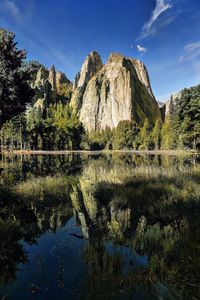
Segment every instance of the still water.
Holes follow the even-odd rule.
[[[96,155],[77,154],[60,156],[30,156],[1,158],[2,171],[0,177],[0,298],[22,300],[37,299],[56,300],[63,299],[136,299],[142,300],[164,299],[200,299],[200,161],[198,157],[140,155],[128,154]]]

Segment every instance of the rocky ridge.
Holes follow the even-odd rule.
[[[146,117],[149,121],[149,122],[154,124],[156,119],[160,117],[160,111],[152,91],[147,70],[143,63],[136,59],[125,57],[117,53],[111,53],[110,57],[105,65],[102,64],[100,57],[97,52],[92,52],[86,58],[81,69],[76,78],[72,98],[70,103],[73,108],[78,114],[86,130],[90,132],[104,129],[108,126],[111,130],[116,127],[120,121],[133,119],[142,125]]]
[[[33,106],[43,108],[44,106],[48,106],[51,103],[56,103],[56,101],[63,100],[65,101],[70,100],[73,88],[73,85],[64,73],[55,70],[55,68],[53,65],[49,70],[41,66],[37,72],[35,80],[33,84],[33,88],[35,89],[36,93],[36,98],[35,105]]]

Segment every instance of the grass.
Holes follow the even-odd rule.
[[[42,217],[52,202],[56,210],[58,206],[58,201],[68,201],[76,212],[77,218],[80,214],[84,232],[89,232],[88,238],[92,237],[87,249],[88,253],[85,259],[91,263],[98,264],[97,255],[97,249],[102,249],[101,258],[104,259],[106,255],[106,250],[103,246],[103,242],[109,240],[115,245],[129,246],[140,255],[147,254],[149,261],[148,268],[137,271],[130,269],[126,275],[119,274],[119,283],[133,287],[135,283],[143,284],[145,280],[156,285],[160,282],[165,282],[175,288],[182,299],[198,299],[200,291],[200,241],[199,237],[200,219],[200,167],[192,156],[186,157],[152,156],[138,155],[137,153],[119,154],[113,152],[102,155],[85,157],[82,161],[82,170],[77,176],[67,176],[57,173],[50,176],[29,177],[25,181],[17,182],[11,189],[16,197],[23,200],[33,200],[36,207],[39,201],[47,200],[45,209],[40,211]],[[108,257],[109,266],[112,276],[116,261],[113,256]],[[98,265],[92,266],[91,270],[98,269]],[[97,271],[97,281],[101,277]],[[99,229],[98,237],[94,235]],[[105,277],[108,269],[105,267]],[[119,270],[121,266],[120,258],[119,262]]]
[[[69,195],[71,186],[71,181],[75,180],[69,177],[64,177],[58,174],[58,175],[43,177],[34,177],[32,178],[17,184],[14,188],[14,192],[19,196],[22,196],[23,198],[30,199],[45,200],[54,201],[61,200],[61,199],[65,200],[69,199]]]

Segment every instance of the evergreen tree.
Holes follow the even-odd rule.
[[[175,107],[174,118],[174,126],[178,131],[179,145],[183,145],[185,147],[195,149],[195,150],[200,149],[200,85],[188,89],[184,89],[181,94],[181,96],[177,103]]]
[[[161,148],[162,150],[166,150],[173,149],[174,147],[174,134],[173,127],[172,118],[170,114],[171,113],[168,113],[165,118],[164,124],[163,124],[161,132]]]
[[[114,149],[134,149],[136,146],[136,139],[139,132],[139,127],[135,121],[130,121],[126,120],[124,121],[120,121],[115,131],[114,132]]]
[[[161,142],[161,133],[162,125],[162,121],[159,117],[159,120],[158,118],[153,129],[150,136],[149,147],[149,148],[158,150],[159,148],[160,150]]]
[[[30,73],[22,67],[27,53],[23,50],[18,50],[16,46],[18,44],[14,41],[15,35],[10,32],[0,28],[0,125],[7,120],[11,118],[15,115],[17,115],[24,111],[27,103],[31,100],[34,94],[29,84],[30,77]]]
[[[149,123],[147,118],[146,118],[144,123],[140,130],[137,140],[137,147],[141,150],[148,150],[150,134],[151,130],[151,125]]]

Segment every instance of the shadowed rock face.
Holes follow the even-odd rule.
[[[160,116],[160,112],[152,91],[147,70],[143,63],[135,59],[125,57],[116,53],[112,53],[107,62],[103,67],[99,56],[96,52],[92,52],[86,59],[83,65],[80,73],[76,79],[71,104],[73,108],[77,111],[84,126],[89,132],[104,129],[108,127],[112,129],[116,127],[120,121],[133,119],[142,125],[146,117],[152,124]]]

